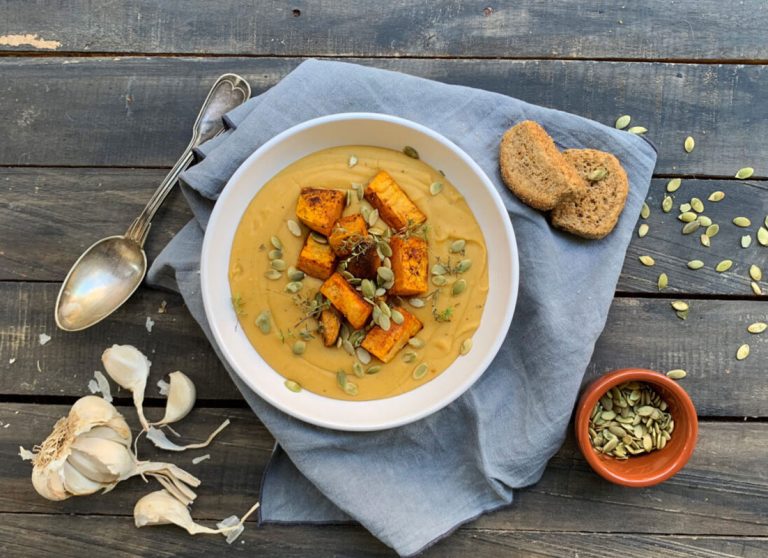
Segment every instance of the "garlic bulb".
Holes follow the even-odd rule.
[[[196,389],[192,381],[185,374],[180,371],[176,371],[169,375],[170,382],[168,392],[165,414],[163,418],[158,422],[152,424],[155,426],[160,426],[176,422],[182,419],[190,412],[194,405],[196,398]]]
[[[214,529],[200,525],[194,522],[187,507],[175,498],[165,490],[160,490],[146,495],[137,502],[134,508],[134,520],[136,527],[173,524],[181,527],[191,534],[226,534],[240,529],[248,517],[260,506],[257,502],[243,517],[235,523],[225,527]]]
[[[109,376],[122,387],[132,392],[134,404],[137,410],[138,416],[144,430],[149,426],[143,412],[143,400],[151,362],[137,349],[130,345],[114,345],[102,353],[102,362]]]
[[[68,415],[58,420],[49,436],[37,449],[32,458],[33,467],[32,478],[33,485],[40,495],[51,500],[63,500],[69,497],[92,494],[100,490],[109,491],[119,482],[136,475],[148,475],[155,478],[176,497],[182,502],[191,503],[197,495],[189,488],[200,485],[199,479],[172,464],[158,462],[138,461],[131,450],[131,432],[123,417],[112,404],[97,396],[89,395],[78,400],[72,407]]]

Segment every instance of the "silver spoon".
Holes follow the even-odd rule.
[[[87,249],[74,264],[63,283],[56,302],[55,319],[58,327],[66,331],[78,331],[94,325],[114,312],[133,294],[144,278],[147,268],[147,259],[143,248],[153,218],[162,203],[176,183],[180,174],[193,160],[193,148],[223,131],[222,116],[247,100],[251,93],[249,84],[240,76],[226,73],[217,79],[204,102],[194,125],[192,139],[182,155],[157,189],[137,219],[133,222],[124,235],[107,237],[97,242]]]

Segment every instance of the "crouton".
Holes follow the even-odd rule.
[[[320,291],[330,302],[349,322],[354,329],[360,329],[364,327],[372,312],[372,306],[362,298],[362,296],[352,287],[342,275],[338,273],[334,273],[321,286]]]
[[[336,262],[336,257],[329,244],[319,242],[314,238],[312,234],[309,234],[299,256],[296,267],[308,275],[324,280],[331,276],[335,268]]]
[[[327,348],[333,346],[336,342],[339,335],[341,324],[341,320],[336,310],[332,308],[328,308],[321,311],[320,322],[322,329],[322,335],[324,344]]]
[[[410,225],[426,222],[426,217],[405,193],[387,171],[380,171],[370,182],[365,191],[365,198],[379,213],[380,218],[388,225],[396,230],[401,230]]]
[[[346,193],[338,190],[312,188],[304,187],[301,192],[297,202],[296,215],[307,227],[326,236],[330,235],[334,225],[341,216],[346,204]]]
[[[363,239],[367,236],[368,232],[367,226],[364,218],[359,214],[355,214],[340,218],[334,225],[332,232],[329,238],[329,242],[334,251],[338,256],[345,257],[350,254],[355,243]]]
[[[392,250],[391,263],[395,278],[393,285],[389,290],[389,294],[408,296],[426,293],[428,289],[428,260],[427,241],[419,237],[413,236],[406,238],[395,236],[390,241],[390,246]]]
[[[381,259],[378,254],[375,243],[372,241],[365,245],[359,248],[360,253],[352,257],[347,260],[346,270],[354,276],[360,278],[375,279],[377,275],[377,271],[382,263]]]
[[[377,325],[371,328],[360,345],[371,354],[386,364],[407,344],[408,340],[419,332],[423,326],[419,319],[401,307],[394,307],[391,309],[400,312],[404,319],[402,324],[397,324],[392,320],[389,330],[386,331]]]

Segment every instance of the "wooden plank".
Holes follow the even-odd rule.
[[[0,60],[0,73],[6,77],[5,111],[14,117],[0,121],[0,135],[15,139],[0,146],[0,165],[129,166],[171,166],[187,143],[195,115],[214,77],[229,70],[244,74],[257,94],[275,83],[300,61],[292,58],[150,58],[53,58],[7,58]],[[754,139],[763,132],[761,125],[768,117],[768,104],[756,102],[768,87],[766,66],[626,63],[622,62],[380,59],[359,59],[361,63],[516,96],[524,100],[575,113],[612,125],[619,114],[631,114],[634,123],[649,128],[649,138],[661,149],[657,173],[731,177],[740,166],[755,166],[758,177],[768,175],[760,162],[768,159],[768,146]],[[697,147],[691,155],[682,151],[683,140],[689,133],[697,139]]]
[[[667,483],[647,489],[628,489],[609,484],[592,472],[581,456],[570,433],[564,446],[550,463],[542,479],[532,487],[518,491],[511,506],[483,517],[468,526],[474,530],[515,531],[573,531],[578,532],[768,536],[768,476],[763,465],[763,448],[768,438],[768,426],[764,423],[721,423],[703,422],[695,454],[687,467]],[[268,460],[272,443],[272,437],[249,411],[217,408],[198,408],[177,426],[181,434],[190,439],[202,439],[226,416],[233,422],[209,448],[178,454],[151,449],[143,441],[140,446],[140,457],[171,461],[203,479],[192,512],[198,520],[217,520],[234,513],[240,514],[257,500],[261,474]],[[28,447],[43,440],[57,418],[65,414],[69,407],[57,405],[7,404],[0,411],[0,419],[10,427],[0,429],[0,463],[3,473],[4,490],[0,494],[0,514],[22,511],[37,514],[74,515],[100,514],[130,517],[136,499],[156,488],[153,482],[147,485],[137,479],[126,480],[108,495],[74,498],[61,502],[48,502],[35,493],[30,480],[31,466],[18,457],[18,445]],[[138,424],[131,408],[121,407],[134,429]],[[209,452],[211,458],[197,465],[190,464],[193,457]]]
[[[177,53],[265,55],[457,57],[472,56],[512,58],[597,58],[708,60],[736,59],[749,60],[768,58],[768,45],[757,39],[768,25],[768,11],[761,0],[749,0],[724,7],[718,0],[672,3],[657,1],[595,4],[587,1],[552,3],[530,0],[508,4],[473,0],[444,3],[396,0],[382,10],[376,0],[344,0],[328,3],[264,1],[255,4],[246,0],[221,0],[214,5],[204,0],[191,0],[182,2],[106,1],[95,4],[84,0],[55,2],[43,10],[34,2],[20,4],[7,0],[0,2],[0,9],[6,16],[0,24],[0,35],[35,34],[44,40],[61,42],[58,52]],[[33,45],[6,45],[0,46],[6,52],[41,52]]]
[[[75,334],[58,331],[53,322],[52,310],[59,284],[41,283],[0,283],[0,394],[33,396],[54,395],[78,396],[83,394],[94,369],[100,368],[100,354],[114,343],[131,343],[145,352],[153,363],[149,386],[173,370],[181,369],[197,383],[199,397],[208,400],[239,399],[239,395],[178,296],[143,288],[117,313],[97,327]],[[746,326],[756,320],[768,320],[768,302],[692,300],[689,318],[685,321],[678,320],[667,299],[619,298],[614,301],[605,330],[598,342],[585,382],[612,369],[636,366],[664,371],[682,367],[690,373],[684,382],[702,416],[768,416],[768,391],[763,363],[768,352],[768,336],[747,334]],[[736,348],[747,341],[752,347],[750,358],[739,362],[735,360]],[[151,334],[144,328],[147,315],[156,321]],[[38,337],[43,332],[53,337],[45,346],[40,346]],[[157,310],[162,300],[168,301],[168,313],[159,315]],[[147,397],[156,398],[155,388],[149,388]],[[725,388],[729,397],[722,397]]]
[[[0,168],[0,185],[7,185],[0,209],[0,280],[60,281],[83,250],[97,239],[124,231],[165,175],[163,170],[111,169],[54,169]],[[768,277],[768,251],[754,240],[756,230],[768,213],[768,182],[755,181],[686,180],[675,196],[677,206],[696,195],[706,203],[705,214],[723,226],[709,249],[701,245],[698,234],[684,236],[679,233],[682,225],[677,219],[678,210],[665,215],[660,208],[666,180],[653,180],[648,202],[653,209],[649,219],[650,233],[643,239],[634,236],[617,290],[627,293],[657,292],[657,276],[662,271],[669,275],[669,287],[664,293],[673,293],[753,296],[747,271],[752,263],[760,266]],[[173,194],[154,223],[147,246],[148,256],[152,260],[163,246],[191,216],[181,195]],[[736,215],[748,216],[754,225],[748,229],[737,228],[731,222]],[[714,265],[724,259],[733,259],[734,265],[726,274],[714,272]],[[707,202],[707,197],[714,190],[724,191],[727,199],[718,203]],[[707,268],[696,271],[688,269],[686,262],[698,258],[707,263]],[[652,255],[657,264],[649,269],[638,262],[639,255]],[[740,236],[752,233],[753,243],[749,249],[740,248]],[[41,238],[48,238],[46,248],[41,250]],[[768,283],[762,282],[763,287],[768,295]]]

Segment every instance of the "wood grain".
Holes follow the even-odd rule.
[[[15,139],[0,145],[0,165],[131,166],[167,167],[174,162],[188,141],[193,120],[209,86],[220,73],[234,71],[245,75],[257,94],[272,85],[300,62],[294,58],[53,58],[0,58],[0,74],[6,77],[2,111],[11,116],[0,121],[0,135]],[[764,132],[762,123],[768,119],[768,104],[761,102],[768,88],[768,74],[764,66],[565,61],[359,59],[359,63],[397,70],[449,83],[467,85],[511,95],[527,101],[579,114],[612,125],[619,114],[631,114],[634,123],[649,128],[648,137],[659,147],[658,173],[731,177],[743,165],[757,168],[756,177],[766,177],[768,170],[761,162],[768,159],[768,144],[754,140]],[[683,139],[693,134],[698,145],[691,155],[682,151]]]
[[[768,536],[768,474],[762,464],[764,457],[762,449],[768,440],[768,425],[761,423],[719,423],[703,422],[695,454],[687,466],[672,479],[658,486],[645,489],[628,489],[609,484],[593,473],[580,454],[570,433],[565,445],[551,461],[542,479],[532,487],[517,491],[512,505],[469,524],[470,529],[481,531],[533,531],[542,530],[580,532]],[[178,454],[158,451],[142,441],[139,448],[142,458],[171,461],[200,477],[203,481],[193,508],[194,517],[200,520],[217,520],[233,513],[240,514],[258,500],[261,475],[268,460],[273,439],[250,411],[218,408],[197,409],[177,426],[186,441],[202,439],[227,416],[233,422],[209,448]],[[18,457],[18,445],[29,447],[45,438],[57,418],[66,413],[68,407],[56,405],[9,404],[0,409],[0,420],[9,427],[0,429],[0,464],[4,473],[4,489],[0,495],[0,514],[18,512],[61,515],[99,515],[130,516],[136,500],[156,487],[154,483],[146,485],[139,479],[126,480],[108,495],[74,498],[61,502],[48,502],[35,493],[29,478],[31,466]],[[138,424],[132,408],[120,407],[135,428]],[[212,457],[196,466],[191,464],[192,457],[207,453]]]
[[[198,396],[206,400],[240,400],[239,395],[198,328],[177,296],[144,288],[120,310],[98,327],[74,334],[58,331],[53,322],[52,310],[59,284],[51,283],[0,283],[0,393],[9,396],[78,396],[83,394],[93,370],[100,368],[100,354],[115,342],[133,344],[145,352],[153,363],[149,384],[153,387],[158,379],[179,368],[191,377],[198,387]],[[676,317],[668,299],[616,298],[613,304],[604,333],[598,341],[584,381],[589,380],[610,370],[634,366],[664,371],[676,368],[685,368],[690,374],[683,382],[702,416],[768,416],[768,388],[765,382],[764,362],[768,353],[768,336],[747,334],[746,326],[757,320],[768,321],[768,302],[692,300],[689,319],[683,322]],[[749,359],[735,361],[736,348],[747,341],[752,349]],[[147,315],[156,321],[151,334],[144,328]],[[51,341],[41,347],[38,337],[42,332],[52,336]],[[158,314],[157,310],[162,300],[168,301],[168,314]],[[157,398],[154,388],[149,388],[148,398]]]
[[[731,3],[726,10],[719,0],[702,0],[694,4],[651,0],[643,2],[589,2],[585,0],[563,3],[529,0],[511,3],[497,3],[474,0],[437,3],[414,0],[394,0],[383,11],[376,0],[343,0],[319,3],[301,0],[290,3],[272,0],[255,3],[243,0],[164,2],[110,0],[94,3],[83,0],[49,2],[44,10],[34,3],[3,0],[0,9],[6,15],[0,23],[0,35],[32,33],[62,43],[57,52],[173,53],[263,55],[550,58],[593,58],[709,60],[751,60],[768,58],[768,46],[758,39],[768,25],[768,10],[760,0]],[[27,45],[12,46],[0,46],[6,52],[41,52]]]

